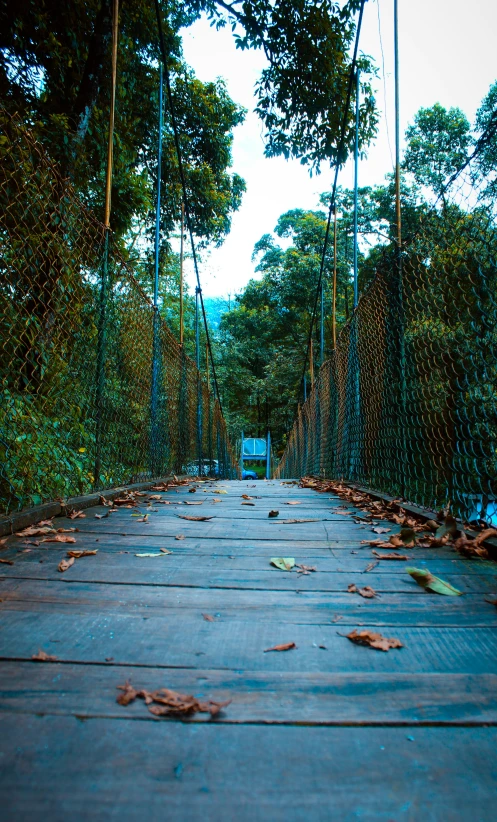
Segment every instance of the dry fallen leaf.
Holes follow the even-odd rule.
[[[45,538],[40,542],[44,543],[75,543],[76,539],[73,537],[56,534],[54,536]]]
[[[364,570],[365,573],[372,571],[379,563],[378,560],[376,560],[374,561],[369,563]]]
[[[349,583],[347,591],[350,593],[356,593],[357,591],[357,587],[355,584],[351,583]]]
[[[68,560],[62,559],[59,564],[58,567],[59,572],[64,572],[73,565],[75,561],[74,557],[69,558]]]
[[[212,701],[200,702],[193,696],[183,694],[164,688],[151,692],[144,690],[136,690],[127,680],[124,685],[117,688],[124,692],[117,697],[117,702],[125,706],[134,701],[137,697],[142,698],[152,714],[156,716],[180,715],[191,715],[198,712],[207,712],[214,716],[218,714],[223,708],[230,704],[231,700],[220,702]]]
[[[4,559],[0,559],[0,563],[4,564],[13,565],[14,565],[14,562],[11,560]]]
[[[487,548],[482,545],[483,542],[488,539],[497,536],[497,530],[492,527],[481,532],[473,539],[469,540],[463,531],[461,535],[454,543],[454,548],[467,557],[478,557],[482,559],[488,559],[490,555]]]
[[[398,560],[402,561],[410,559],[407,555],[396,554],[391,553],[389,554],[381,554],[374,550],[371,552],[380,560]]]
[[[20,538],[22,537],[39,536],[47,534],[54,533],[53,527],[44,526],[42,527],[33,526],[25,529],[16,533],[16,537]]]
[[[386,652],[392,648],[400,648],[405,646],[396,638],[387,638],[378,633],[367,630],[358,631],[354,629],[352,632],[346,635],[342,634],[338,635],[344,636],[354,643],[363,645]]]
[[[203,501],[202,500],[198,501],[193,501],[185,500],[184,499],[183,504],[188,505],[202,505],[203,503]]]
[[[303,575],[307,575],[312,572],[316,572],[317,568],[314,566],[309,566],[302,564],[297,566],[296,565],[297,573]]]
[[[255,506],[255,504],[254,502],[244,501],[240,504],[247,506]]]
[[[375,533],[381,534],[383,533],[387,533],[391,531],[391,528],[379,527],[373,527],[372,530]]]
[[[146,514],[142,517],[137,519],[136,522],[148,522],[148,514]]]
[[[205,521],[210,520],[214,517],[210,516],[196,516],[180,515],[176,515],[180,518],[191,521]]]
[[[183,534],[179,534],[175,536],[176,541],[177,540],[183,540],[185,539],[185,535]]]
[[[279,513],[279,511],[275,510],[271,510],[270,512],[269,510],[268,517],[271,518],[278,517]]]
[[[160,548],[160,552],[164,554],[171,554],[174,553],[166,548]]]
[[[68,518],[72,519],[81,518],[85,518],[86,516],[82,511],[78,510],[73,510],[73,511],[67,513]]]
[[[270,648],[264,650],[264,654],[265,653],[273,651],[285,651],[298,648],[294,642],[283,644],[282,644],[274,646]]]
[[[204,613],[202,613],[202,616],[204,620],[210,622],[214,622],[215,620],[215,619],[212,615]]]
[[[66,556],[76,558],[80,558],[85,556],[96,555],[99,549],[93,550],[69,550]]]
[[[367,598],[374,598],[378,596],[379,596],[375,590],[371,587],[370,586],[366,586],[358,589],[358,592],[362,597]]]
[[[44,662],[46,661],[49,662],[57,661],[57,657],[53,655],[50,655],[43,651],[40,648],[37,654],[32,655],[31,660]]]
[[[321,521],[318,519],[287,519],[280,522],[283,524],[292,524],[299,523],[314,522]]]
[[[286,505],[298,505],[303,504],[299,501],[289,501],[284,503]]]
[[[218,498],[213,498],[212,502],[214,503],[218,503],[222,502],[222,500]]]
[[[242,494],[241,497],[246,500],[250,500],[254,498],[253,497],[247,494]]]
[[[104,514],[95,514],[95,518],[96,518],[100,519],[109,517],[109,510]]]

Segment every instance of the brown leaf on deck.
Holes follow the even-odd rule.
[[[57,661],[57,657],[53,655],[50,655],[42,650],[40,648],[37,654],[32,655],[31,659],[35,661],[46,662],[52,662]]]
[[[58,567],[59,572],[64,572],[73,565],[75,561],[74,557],[69,558],[68,560],[62,559],[59,564]]]
[[[371,587],[370,586],[366,586],[358,589],[358,592],[362,597],[367,598],[374,598],[378,596],[379,596],[375,590]]]
[[[351,583],[348,586],[347,592],[352,593],[356,593],[357,591],[357,587],[355,584]]]
[[[95,518],[100,519],[109,517],[109,510],[104,514],[95,514]]]
[[[372,571],[379,563],[378,560],[376,560],[374,561],[369,563],[364,570],[365,573]]]
[[[215,620],[215,619],[212,615],[204,613],[202,613],[202,616],[204,620],[210,622],[214,622]]]
[[[463,532],[459,538],[454,543],[454,548],[465,556],[470,558],[473,557],[478,557],[482,559],[489,559],[489,554],[488,549],[484,546],[482,544],[485,540],[497,536],[497,530],[493,528],[488,528],[478,534],[474,539],[468,540],[467,535]]]
[[[298,505],[303,504],[299,501],[289,501],[284,503],[286,505]]]
[[[14,562],[12,560],[4,559],[0,559],[0,563],[4,564],[13,565],[14,565]]]
[[[279,511],[277,510],[270,510],[268,514],[268,518],[273,518],[278,517],[279,513]]]
[[[251,506],[255,506],[255,504],[254,502],[244,501],[240,504],[242,505]]]
[[[405,646],[396,638],[387,638],[378,633],[367,630],[358,631],[354,629],[352,632],[346,635],[340,634],[340,636],[344,636],[354,643],[364,645],[379,650],[387,652],[392,648],[401,648]]]
[[[72,520],[78,518],[84,518],[87,516],[80,510],[75,510],[68,512],[67,516]]]
[[[55,534],[54,536],[45,538],[41,540],[41,543],[70,543],[72,544],[76,542],[76,540],[74,537]]]
[[[298,574],[307,575],[312,572],[316,572],[317,568],[314,566],[309,566],[302,564],[301,565],[297,565],[296,567]]]
[[[210,516],[196,516],[180,515],[176,515],[180,518],[191,521],[205,521],[210,520],[214,517]]]
[[[177,540],[183,540],[185,539],[185,535],[183,534],[179,534],[175,536],[176,541]]]
[[[40,527],[36,526],[32,526],[18,532],[14,535],[19,538],[34,536],[41,536],[47,534],[54,533],[53,527],[46,526]]]
[[[145,514],[143,517],[139,518],[136,519],[136,522],[143,522],[147,523],[148,521],[148,514]]]
[[[374,550],[371,552],[380,560],[398,560],[402,561],[410,559],[407,555],[396,554],[392,553],[388,554],[380,554],[378,551]]]
[[[381,534],[390,532],[392,530],[391,528],[379,527],[373,527],[372,530],[375,533]]]
[[[85,556],[96,555],[99,549],[92,550],[69,550],[66,556],[76,558],[80,558]]]
[[[203,500],[198,501],[194,501],[184,500],[183,503],[185,505],[194,505],[194,506],[203,504]]]
[[[290,643],[282,644],[274,646],[270,648],[264,650],[264,653],[275,651],[286,651],[297,648],[296,644],[293,642]]]
[[[164,688],[154,691],[138,690],[133,687],[128,680],[124,685],[116,687],[124,692],[117,697],[117,702],[125,707],[137,698],[142,698],[152,714],[156,716],[179,715],[190,715],[200,712],[207,712],[214,716],[218,714],[222,709],[231,703],[232,699],[221,702],[212,701],[200,702],[194,696],[183,694]]]
[[[119,704],[125,706],[129,704],[137,698],[138,692],[127,680],[123,686],[117,686],[119,690],[123,691],[123,693],[119,695],[116,700]]]
[[[253,497],[247,494],[243,494],[241,495],[242,499],[249,500],[253,499]]]

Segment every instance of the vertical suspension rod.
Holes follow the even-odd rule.
[[[355,133],[354,156],[354,235],[353,258],[353,305],[355,310],[358,303],[358,172],[359,150],[359,117],[360,109],[359,105],[360,85],[360,71],[358,67],[356,70],[356,96],[355,119]]]
[[[159,282],[159,261],[160,239],[160,218],[161,196],[162,158],[162,143],[163,121],[163,65],[161,61],[160,67],[159,102],[159,122],[157,172],[157,193],[156,212],[155,235],[155,255],[154,278],[154,309],[157,310],[158,306]]]

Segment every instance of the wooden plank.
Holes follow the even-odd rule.
[[[101,539],[97,542],[88,538],[79,539],[74,547],[80,549],[98,549],[99,564],[106,558],[114,563],[126,562],[126,557],[134,557],[136,552],[159,552],[162,546],[173,552],[165,568],[172,564],[186,568],[212,570],[259,570],[267,568],[270,557],[282,551],[280,546],[263,542],[250,545],[229,542],[222,544],[208,540],[196,541],[192,540],[172,541],[165,538],[124,538],[118,543],[112,537]],[[362,549],[315,547],[313,543],[300,543],[292,545],[295,561],[318,567],[319,572],[360,573],[376,558]],[[468,576],[477,575],[496,582],[497,564],[481,560],[467,560],[458,556],[455,552],[449,553],[434,551],[424,560],[424,554],[413,553],[413,565],[427,567],[436,575],[453,574]],[[49,545],[30,549],[25,555],[21,545],[18,553],[13,551],[3,556],[14,559],[14,566],[5,565],[0,567],[0,577],[22,576],[32,564],[43,566],[55,567],[65,555],[65,548]],[[374,572],[386,576],[399,574],[405,564],[392,561],[379,563],[374,567]],[[133,573],[143,567],[143,563],[137,559],[133,567]],[[153,565],[147,563],[144,570],[154,575]],[[81,562],[73,570],[80,572]]]
[[[134,552],[117,556],[113,552],[79,560],[62,578],[57,565],[67,555],[64,550],[49,552],[34,552],[3,572],[4,578],[120,584],[127,584],[131,578],[134,585],[169,585],[197,588],[231,588],[276,591],[290,590],[345,592],[349,583],[356,583],[358,587],[371,586],[381,595],[386,592],[406,593],[426,597],[425,593],[405,571],[385,574],[377,567],[371,572],[364,572],[365,563],[356,571],[336,571],[339,560],[332,558],[317,558],[312,565],[297,556],[296,561],[318,569],[313,573],[282,572],[270,566],[269,557],[261,557],[248,568],[241,567],[240,562],[228,564],[227,558],[204,558],[198,563],[191,557],[176,553],[156,560],[136,557]],[[450,566],[443,570],[445,580],[463,592],[497,593],[497,575],[454,573]],[[427,567],[434,574],[434,564],[424,562],[421,567]],[[400,563],[392,563],[397,571]],[[40,556],[44,558],[43,564],[39,560]]]
[[[0,712],[33,713],[40,715],[71,715],[81,717],[133,718],[155,721],[140,699],[125,709],[116,703],[117,686],[129,680],[138,688],[153,690],[163,687],[194,695],[201,700],[233,700],[217,721],[230,724],[261,722],[272,724],[353,725],[465,725],[497,724],[497,675],[439,674],[367,674],[245,672],[146,668],[111,665],[38,664],[31,662],[5,662],[1,665]],[[196,714],[191,721],[208,722],[208,714]]]
[[[4,819],[59,820],[115,819],[132,820],[143,818],[173,822],[292,822],[364,819],[373,820],[473,820],[488,822],[495,820],[496,777],[494,760],[497,732],[496,728],[416,728],[414,735],[405,728],[356,728],[241,726],[92,719],[80,722],[72,717],[39,717],[14,714],[1,717],[2,765],[0,772],[0,793]]]
[[[460,628],[391,626],[382,631],[384,635],[398,637],[404,645],[402,649],[384,653],[354,644],[339,634],[345,634],[358,625],[336,612],[326,624],[311,624],[259,621],[253,618],[225,618],[218,609],[213,609],[214,622],[205,622],[201,611],[184,614],[179,621],[170,614],[144,616],[125,613],[100,613],[94,609],[90,614],[65,609],[58,611],[3,611],[2,616],[2,633],[0,637],[0,657],[11,659],[30,659],[40,648],[64,661],[105,663],[106,658],[120,664],[241,670],[318,672],[497,673],[497,632],[495,628]],[[297,650],[280,653],[264,653],[265,649],[284,642],[296,642]],[[377,626],[365,621],[364,627],[378,630]]]
[[[11,609],[54,612],[71,608],[79,614],[95,610],[102,614],[125,610],[144,616],[169,612],[173,618],[181,620],[191,610],[210,612],[221,609],[224,618],[251,618],[261,622],[273,622],[319,624],[326,623],[336,611],[350,622],[360,621],[381,626],[403,625],[422,626],[497,626],[497,609],[483,598],[482,594],[468,593],[460,597],[446,597],[419,591],[413,586],[413,595],[386,593],[379,599],[367,599],[344,592],[328,593],[305,591],[303,582],[297,591],[266,591],[234,589],[215,590],[194,588],[146,586],[99,584],[70,581],[70,570],[57,581],[44,581],[25,579],[4,579],[1,585],[0,611]],[[167,562],[167,556],[162,559],[150,559],[149,562]]]

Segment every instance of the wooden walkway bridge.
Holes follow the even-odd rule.
[[[497,596],[497,564],[460,558],[451,548],[408,549],[412,562],[380,561],[372,570],[371,524],[354,521],[339,499],[275,481],[202,483],[191,493],[188,485],[162,493],[144,522],[146,496],[138,498],[142,512],[122,506],[108,517],[102,506],[86,510],[84,518],[54,520],[55,528],[77,527],[74,544],[27,544],[16,535],[8,539],[0,567],[0,803],[2,820],[166,820],[172,822],[329,822],[333,820],[445,820],[493,821],[497,814],[497,609],[487,601]],[[169,688],[202,700],[233,701],[215,717],[199,712],[186,721],[156,718],[140,697],[125,707],[115,701],[126,679],[137,689]],[[429,569],[465,593],[460,598],[426,594],[405,572],[406,564]],[[367,628],[399,639],[403,647],[384,652],[357,645],[342,635]],[[297,564],[317,568],[306,574],[272,568],[270,557],[294,557]],[[69,549],[97,551],[62,572],[57,569]],[[350,583],[372,586],[380,596],[368,599],[347,591]],[[58,659],[41,663],[31,659],[39,650]],[[297,648],[264,653],[270,647],[291,643]],[[179,515],[214,517],[203,521],[180,519]]]

